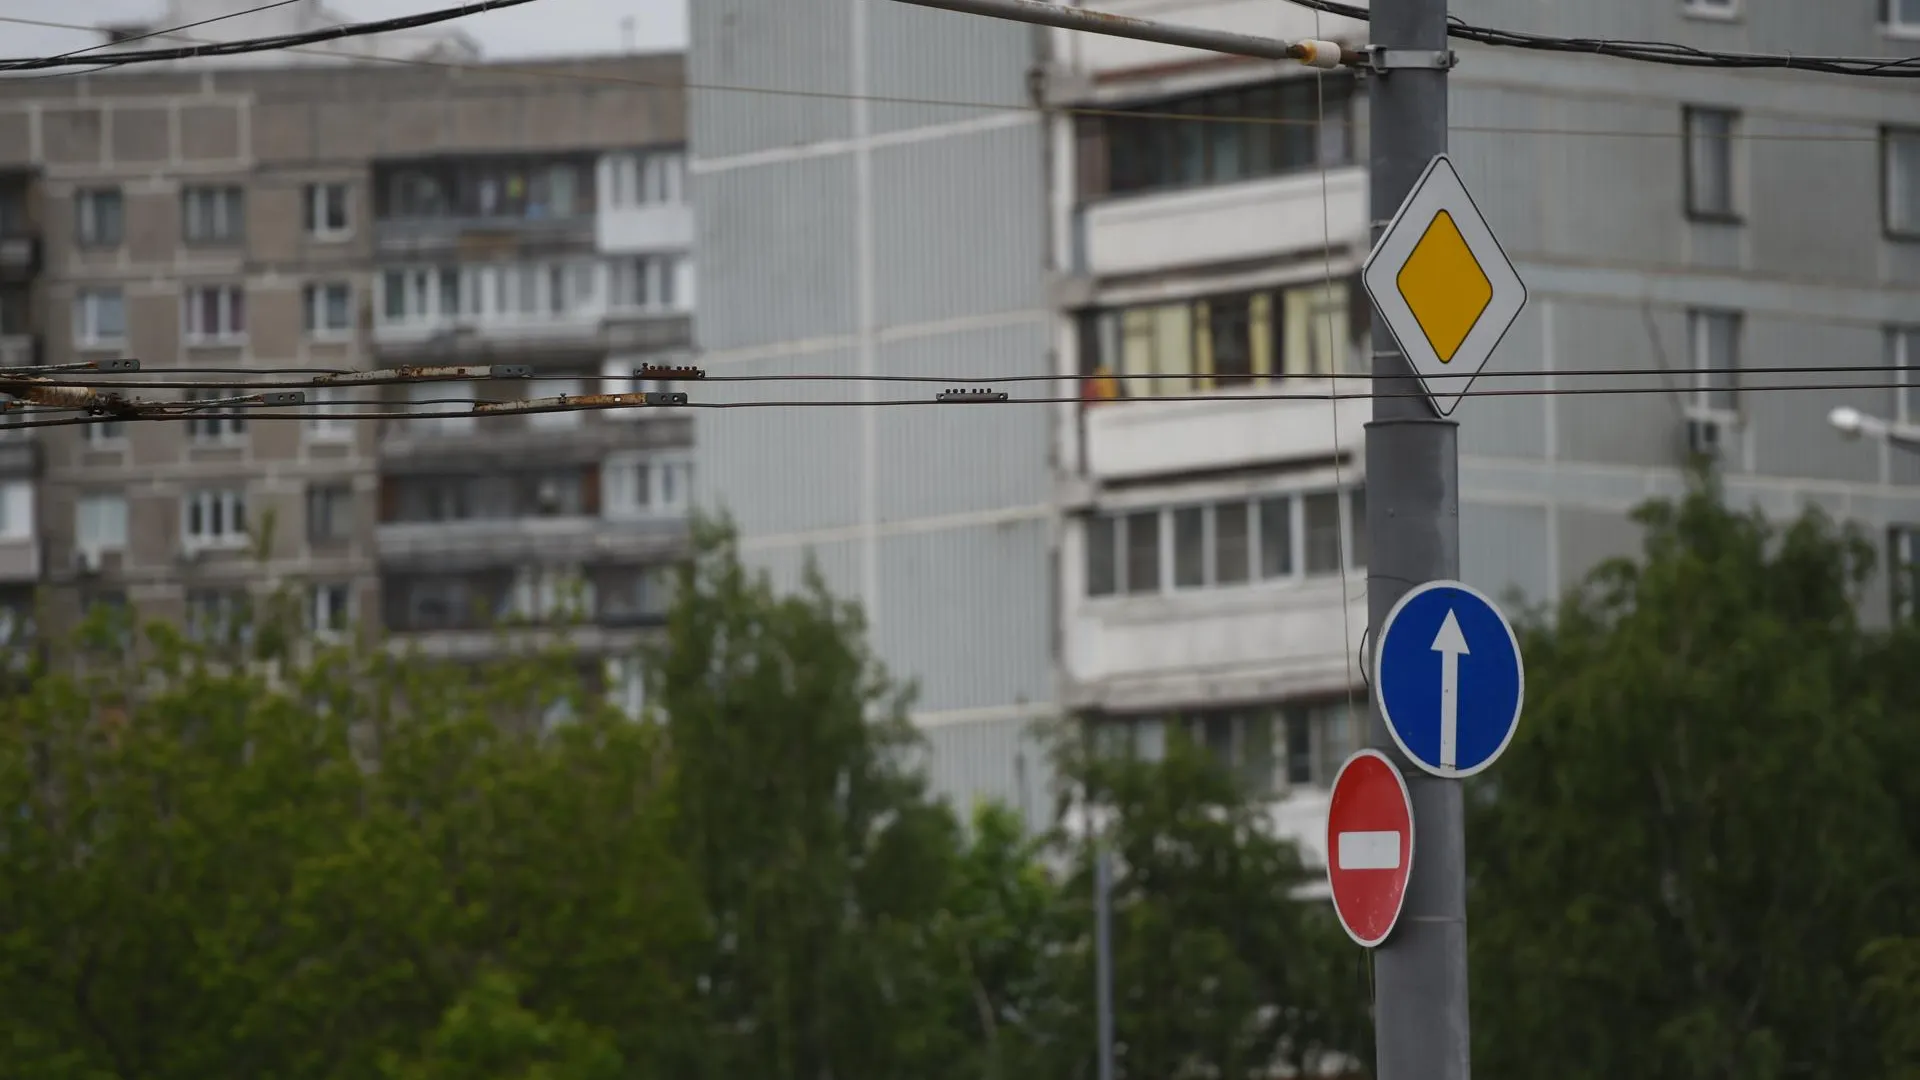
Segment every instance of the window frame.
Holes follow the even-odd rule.
[[[1695,19],[1726,22],[1738,20],[1742,15],[1740,0],[1681,0],[1681,11],[1684,16]]]
[[[130,526],[130,501],[124,491],[95,491],[82,492],[74,502],[75,545],[78,550],[100,553],[125,551],[129,542]],[[98,508],[104,506],[116,506],[119,525],[117,541],[110,537],[103,541],[96,538],[90,540],[87,535],[88,508]]]
[[[1741,185],[1743,172],[1739,162],[1740,136],[1744,115],[1739,109],[1716,105],[1685,105],[1682,110],[1683,210],[1689,220],[1702,223],[1743,224]],[[1702,205],[1700,163],[1696,154],[1703,138],[1724,139],[1726,206],[1719,208]],[[1728,121],[1725,136],[1705,136],[1697,132],[1699,122],[1708,117],[1723,117]]]
[[[247,288],[243,283],[223,282],[192,284],[182,287],[181,332],[183,342],[190,346],[208,346],[225,347],[245,344],[248,336]],[[204,297],[214,293],[217,328],[210,334],[204,326],[197,327]]]
[[[125,198],[123,189],[118,186],[99,186],[75,189],[72,198],[74,221],[74,242],[77,247],[93,251],[105,251],[117,249],[125,245]],[[101,235],[100,205],[103,201],[113,207],[111,238]]]
[[[208,487],[189,490],[181,495],[179,504],[181,545],[183,551],[224,550],[244,549],[250,542],[251,521],[248,514],[247,493],[244,487]],[[219,533],[207,532],[204,527],[215,508],[223,525]],[[198,507],[204,530],[198,533],[193,530],[193,510]]]
[[[181,241],[188,246],[202,247],[243,245],[246,239],[247,200],[244,185],[227,183],[187,185],[181,188]],[[204,202],[209,205],[196,207],[197,202]],[[195,228],[199,224],[211,228]],[[203,217],[212,219],[203,223]]]
[[[1106,114],[1079,118],[1074,134],[1082,174],[1077,197],[1080,204],[1263,181],[1360,164],[1355,157],[1356,102],[1362,90],[1351,76],[1290,75],[1135,103]],[[1263,109],[1282,120],[1292,111],[1318,121],[1324,108],[1327,125],[1305,129],[1269,124],[1208,125],[1169,118],[1178,115],[1258,115]],[[1237,135],[1233,153],[1240,166],[1229,175],[1214,163],[1222,142],[1221,129]],[[1180,165],[1198,161],[1190,175],[1184,175]],[[1299,130],[1306,133],[1297,143],[1284,137]],[[1304,157],[1292,152],[1305,147]]]
[[[1696,307],[1686,311],[1689,365],[1693,369],[1692,386],[1689,397],[1690,409],[1697,415],[1716,418],[1737,419],[1740,415],[1740,372],[1743,366],[1745,327],[1744,311],[1724,308]],[[1712,355],[1712,330],[1716,320],[1727,320],[1731,355],[1726,386],[1714,386],[1716,373]],[[1725,405],[1715,402],[1715,394],[1730,395]]]
[[[317,581],[309,583],[306,593],[306,621],[309,632],[318,640],[327,641],[339,640],[350,634],[354,626],[357,607],[356,594],[351,581]],[[322,608],[337,615],[340,625],[336,626],[322,620]],[[321,604],[321,597],[337,597],[337,601]]]
[[[303,223],[305,234],[309,239],[326,242],[336,242],[351,238],[354,232],[351,185],[345,181],[314,181],[303,185]],[[337,208],[341,224],[337,226],[330,225],[327,220]]]
[[[1879,30],[1885,36],[1904,39],[1920,38],[1920,0],[1882,0],[1880,7]],[[1905,17],[1908,13],[1902,11],[1904,4],[1916,4],[1916,10],[1910,13],[1913,16],[1912,21]]]
[[[355,291],[351,281],[342,280],[307,281],[302,290],[303,329],[307,339],[321,341],[337,341],[350,339],[354,335],[357,312]],[[340,326],[327,325],[323,317],[329,309],[328,297],[337,290],[344,293],[344,319]]]
[[[1920,126],[1886,125],[1880,131],[1881,179],[1881,215],[1883,236],[1887,239],[1902,242],[1920,242]],[[1896,220],[1896,196],[1903,187],[1911,204],[1906,210],[1914,218],[1906,223]],[[1903,167],[1896,151],[1896,143],[1909,143],[1911,175],[1903,177],[1895,176]],[[1920,36],[1920,24],[1914,28],[1916,36]]]
[[[1915,365],[1920,365],[1920,323],[1914,324],[1896,324],[1886,327],[1884,332],[1885,354],[1893,378],[1895,399],[1893,414],[1897,423],[1904,425],[1920,425],[1920,371],[1914,370]]]
[[[319,387],[309,391],[311,406],[315,410],[302,426],[303,437],[309,442],[333,444],[353,442],[355,421],[329,415],[327,406],[355,403],[347,388],[335,386]]]
[[[334,548],[350,544],[355,536],[355,493],[351,483],[336,481],[314,481],[307,484],[304,495],[306,543],[309,547]],[[323,519],[329,524],[329,531],[321,532],[315,527]],[[324,509],[324,514],[318,513],[316,509]]]
[[[238,410],[226,409],[235,415],[213,416],[189,413],[185,420],[188,444],[197,447],[229,447],[244,443],[249,435],[246,416],[237,414]],[[189,392],[192,398],[218,399],[243,395],[247,391],[237,388],[229,388]]]
[[[1365,572],[1368,555],[1364,541],[1365,483],[1349,481],[1338,485],[1318,484],[1258,491],[1244,496],[1181,500],[1153,506],[1111,508],[1080,515],[1080,600],[1094,602],[1143,597],[1184,595],[1270,586],[1299,586],[1344,579]],[[1332,570],[1308,570],[1307,500],[1312,496],[1335,496],[1338,519],[1340,568]],[[1245,507],[1246,577],[1224,582],[1220,576],[1219,507]],[[1129,568],[1134,524],[1149,514],[1155,522],[1155,583],[1151,588],[1135,589]],[[1182,542],[1179,515],[1196,510],[1200,511],[1200,584],[1181,584]],[[1268,574],[1265,545],[1268,521],[1262,508],[1285,501],[1285,571]],[[1095,591],[1095,554],[1103,534],[1111,561],[1112,590]]]
[[[87,286],[76,290],[73,301],[75,346],[81,349],[115,350],[124,347],[128,338],[128,308],[126,290],[120,286]],[[96,332],[99,322],[98,313],[101,303],[110,299],[118,306],[120,327],[117,335],[107,335]]]

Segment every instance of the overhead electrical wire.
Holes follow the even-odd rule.
[[[1807,71],[1855,77],[1920,78],[1920,57],[1901,58],[1757,53],[1706,50],[1671,43],[1599,38],[1572,38],[1478,26],[1450,16],[1448,32],[1451,37],[1496,47],[1590,55],[1654,64],[1751,70],[1766,69]],[[297,33],[171,48],[133,50],[104,57],[61,56],[0,59],[0,70],[37,70],[60,67],[120,66],[198,58],[268,52],[438,24],[478,14],[528,4],[534,0],[471,0],[442,9],[413,15],[335,26]],[[1366,8],[1333,0],[1286,0],[1315,11],[1363,21],[1369,17]]]
[[[248,15],[255,14],[296,3],[303,0],[273,0],[270,3],[173,27],[153,30],[112,41],[104,42],[68,51],[50,59],[65,59],[97,51],[106,48],[154,38],[179,36],[183,31]],[[33,78],[50,78],[70,73],[62,71],[47,71],[33,76]],[[90,71],[106,70],[113,65],[102,64],[91,67]]]
[[[822,100],[851,101],[1017,113],[1055,114],[1086,117],[1291,127],[1317,125],[1317,121],[1299,118],[1164,112],[1147,109],[976,101],[730,84],[656,80],[600,73],[406,57],[339,51],[306,54],[340,59],[535,79],[694,92],[735,93]],[[1882,136],[1875,126],[1822,117],[1747,108],[1748,117],[1772,117],[1783,122],[1830,125],[1843,123],[1862,128],[1856,133],[1826,132],[1767,132],[1751,130],[1750,124],[1730,137],[1737,142],[1821,142],[1878,144]],[[1685,133],[1677,128],[1666,130],[1586,129],[1457,124],[1450,126],[1451,133],[1558,137],[1635,138],[1683,138]],[[0,16],[0,22],[81,31],[97,29],[77,24]],[[53,71],[41,76],[79,76],[92,73]],[[189,35],[167,30],[167,35],[192,40]],[[301,54],[299,46],[283,50]]]
[[[535,0],[470,0],[464,3],[414,15],[340,25],[281,35],[210,42],[187,46],[134,50],[102,56],[77,56],[70,54],[41,57],[0,59],[0,71],[25,71],[67,67],[116,67],[218,56],[229,56],[278,51],[328,42],[429,26],[492,11],[525,5]]]
[[[1702,49],[1670,43],[1600,38],[1573,38],[1479,26],[1449,15],[1448,36],[1490,46],[1525,50],[1592,55],[1639,62],[1678,66],[1752,70],[1796,70],[1857,77],[1920,78],[1920,57],[1899,58],[1740,52]],[[1318,12],[1363,21],[1370,17],[1367,8],[1336,0],[1286,0]]]

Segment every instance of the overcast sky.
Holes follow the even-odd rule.
[[[456,23],[480,41],[489,57],[544,56],[614,51],[624,48],[623,20],[632,19],[632,48],[644,51],[684,48],[686,40],[685,0],[538,0],[518,7],[466,17]],[[0,0],[0,18],[80,25],[151,22],[168,9],[165,0]],[[11,57],[53,54],[82,48],[96,40],[83,32],[0,22],[0,55]],[[452,0],[326,0],[327,6],[354,20],[388,18],[454,6]],[[260,6],[266,0],[224,0],[218,10],[237,12]],[[245,19],[235,19],[232,25],[244,35]]]

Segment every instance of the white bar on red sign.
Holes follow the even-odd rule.
[[[1341,832],[1337,839],[1337,863],[1340,870],[1394,870],[1400,867],[1402,835],[1394,831]]]

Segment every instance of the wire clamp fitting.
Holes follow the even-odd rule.
[[[1364,49],[1366,70],[1383,75],[1395,70],[1428,70],[1448,71],[1458,65],[1458,55],[1453,50],[1430,50],[1396,49],[1379,46],[1368,46]]]

